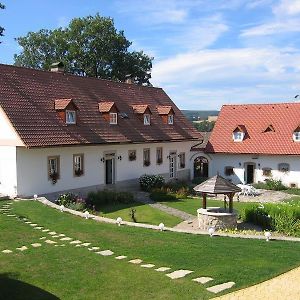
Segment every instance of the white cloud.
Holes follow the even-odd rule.
[[[276,16],[281,17],[286,15],[289,16],[293,16],[299,14],[300,14],[300,1],[298,0],[281,0],[279,4],[273,7],[273,11]]]
[[[63,16],[59,17],[59,18],[57,22],[57,26],[60,27],[64,28],[67,27],[70,21],[69,18],[66,17],[66,16]]]

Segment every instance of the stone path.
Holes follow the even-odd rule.
[[[273,278],[269,280],[253,286],[216,298],[214,299],[225,300],[232,300],[230,299],[239,300],[255,300],[276,299],[285,300],[283,299],[292,300],[300,300],[300,267],[292,270],[277,277]]]
[[[160,210],[169,214],[180,218],[183,220],[190,220],[194,218],[195,216],[192,215],[177,209],[152,201],[149,197],[149,193],[140,191],[135,191],[135,200],[142,203],[147,204],[152,207]]]

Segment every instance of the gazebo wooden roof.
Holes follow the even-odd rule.
[[[233,197],[236,192],[240,192],[241,190],[240,188],[231,182],[219,175],[217,175],[203,182],[195,187],[194,186],[194,190],[197,192],[201,192],[203,197],[203,208],[206,209],[206,200],[207,194],[223,194],[228,196],[229,198],[229,212],[233,212]]]

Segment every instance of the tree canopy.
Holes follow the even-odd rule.
[[[211,132],[213,130],[215,123],[215,121],[211,121],[205,120],[203,122],[197,123],[194,122],[193,124],[196,129],[201,132]]]
[[[4,28],[0,26],[0,36],[3,36]],[[0,9],[5,9],[5,7],[1,2],[0,5]],[[1,40],[0,42],[1,44]]]
[[[130,52],[129,48],[132,43],[124,37],[124,32],[116,30],[113,19],[101,16],[97,14],[94,16],[90,16],[82,18],[75,18],[69,23],[68,27],[51,30],[43,29],[37,32],[29,32],[26,36],[15,39],[23,49],[21,53],[14,56],[15,61],[15,65],[28,67],[39,69],[49,70],[52,63],[60,61],[64,63],[67,72],[83,76],[96,77],[121,81],[125,80],[126,75],[130,74],[135,82],[139,84],[150,84],[149,79],[151,78],[152,58],[147,55],[142,51],[134,51]]]

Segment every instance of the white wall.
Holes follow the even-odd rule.
[[[167,157],[170,151],[185,152],[186,154],[186,166],[185,171],[189,174],[189,165],[188,160],[191,144],[191,142],[175,142],[173,143],[154,143],[144,144],[89,146],[31,149],[27,149],[23,147],[17,147],[17,158],[18,156],[17,169],[18,186],[17,189],[18,195],[27,196],[35,194],[41,194],[52,193],[65,190],[101,185],[105,183],[105,164],[99,160],[107,153],[114,152],[116,158],[122,155],[122,160],[116,159],[116,183],[137,178],[146,173],[149,174],[169,174],[169,161]],[[60,155],[60,178],[55,185],[48,179],[48,174],[47,157]],[[79,177],[73,177],[73,154],[79,154],[84,153],[84,175]],[[143,166],[143,148],[150,148],[151,165],[147,167]],[[156,147],[163,147],[163,162],[160,166],[156,164]],[[137,157],[136,161],[128,161],[128,150],[137,150]],[[177,156],[177,166],[179,166],[179,160]],[[178,169],[180,174],[183,169]]]
[[[285,185],[290,186],[291,183],[293,183],[300,187],[300,161],[299,156],[270,155],[269,156],[263,155],[222,154],[209,154],[212,158],[211,164],[211,171],[210,176],[214,176],[218,173],[222,176],[227,178],[232,179],[232,182],[237,183],[244,182],[244,175],[245,171],[244,167],[244,163],[252,163],[256,163],[254,177],[255,182],[261,182],[270,177],[263,176],[263,168],[272,168],[272,179],[280,179]],[[278,171],[278,163],[288,163],[290,166],[290,172],[285,173]],[[225,176],[224,172],[226,166],[230,166],[234,167],[234,175],[230,176]]]
[[[14,146],[0,146],[0,193],[4,195],[12,196],[12,197],[16,195],[17,191],[17,180],[16,157],[16,147]]]

